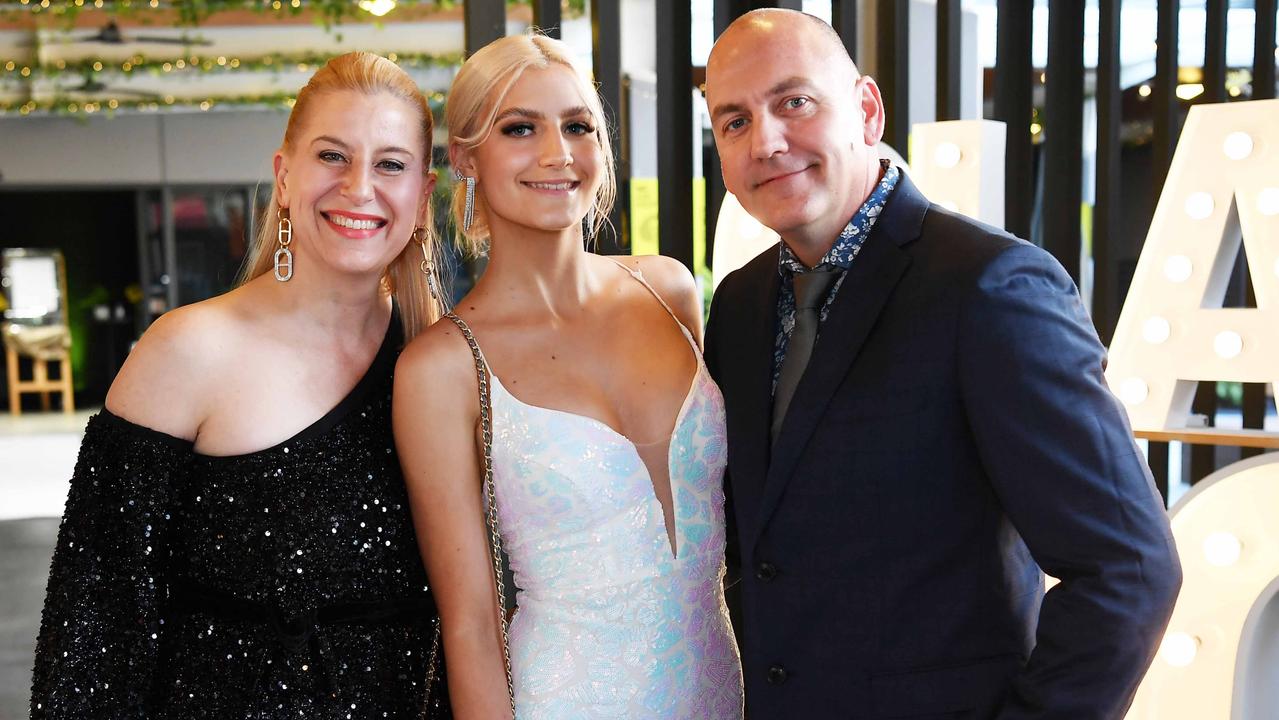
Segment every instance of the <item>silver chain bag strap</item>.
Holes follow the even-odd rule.
[[[482,450],[483,487],[486,505],[486,524],[489,534],[502,643],[502,650],[509,699],[513,718],[515,714],[514,692],[509,649],[509,633],[505,584],[501,558],[502,554],[494,486],[494,477],[492,455],[492,411],[489,378],[485,362],[472,332],[468,325],[453,312],[443,315],[458,327],[471,349],[475,366],[479,390]]]

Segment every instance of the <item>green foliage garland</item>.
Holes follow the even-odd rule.
[[[368,17],[353,0],[163,0],[39,0],[18,0],[19,7],[0,10],[0,18],[11,23],[27,16],[52,16],[70,26],[81,12],[87,9],[100,9],[115,16],[144,18],[147,12],[159,9],[173,10],[177,12],[179,24],[191,27],[197,26],[210,16],[224,11],[249,10],[278,17],[297,16],[305,10],[315,11],[319,21],[327,28],[351,20],[362,20]],[[432,6],[442,9],[450,9],[461,4],[460,0],[397,0],[399,6]],[[586,0],[563,0],[562,4],[567,16],[579,16],[584,13]],[[530,0],[507,0],[508,6],[530,5]]]

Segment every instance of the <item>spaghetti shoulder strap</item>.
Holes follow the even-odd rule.
[[[694,335],[651,284],[647,281],[642,272],[608,256],[608,259],[616,264],[628,273],[648,290],[666,311],[687,339],[700,359],[701,349]]]
[[[658,292],[647,280],[643,275],[642,271],[631,267],[611,257],[606,257],[627,272],[647,289],[656,299],[681,328],[687,330],[672,309]]]

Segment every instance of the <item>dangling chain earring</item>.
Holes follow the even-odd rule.
[[[427,233],[426,228],[419,226],[413,230],[412,239],[418,243],[423,253],[423,259],[420,264],[420,269],[426,277],[428,289],[431,296],[446,313],[448,308],[437,280],[434,263],[429,254],[426,241]]]
[[[292,234],[291,221],[284,213],[284,208],[279,208],[276,213],[279,219],[277,235],[278,247],[274,255],[274,276],[277,281],[286,282],[290,280],[293,275],[293,254],[289,248]]]
[[[466,184],[465,201],[463,220],[463,231],[468,231],[473,223],[474,219],[475,193],[475,187],[476,181],[474,177],[467,176],[463,176],[460,170],[454,170],[455,179],[460,181],[464,180]]]

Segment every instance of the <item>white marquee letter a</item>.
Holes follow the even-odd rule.
[[[1185,428],[1197,381],[1270,382],[1279,394],[1279,99],[1191,107],[1110,348],[1108,382],[1127,408],[1135,431]],[[1222,309],[1224,296],[1242,236],[1256,296],[1257,309]]]

